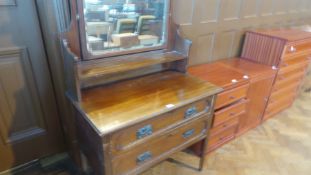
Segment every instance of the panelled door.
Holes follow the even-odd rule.
[[[44,46],[36,7],[35,0],[0,0],[0,172],[42,157],[63,151],[63,138],[56,106],[48,64]]]

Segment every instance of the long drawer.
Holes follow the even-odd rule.
[[[206,137],[209,118],[205,116],[188,123],[184,125],[174,129],[161,134],[157,139],[152,140],[147,144],[143,144],[123,153],[123,154],[113,159],[112,162],[113,174],[118,175],[127,173],[128,174],[135,174],[145,167],[166,158],[169,155],[175,151],[179,151],[178,149],[185,147],[185,144],[189,146],[194,143]]]
[[[283,98],[285,96],[291,95],[292,94],[296,94],[298,88],[301,82],[299,81],[298,81],[291,84],[287,85],[287,87],[284,87],[276,91],[273,91],[270,97],[270,101],[272,102],[276,102]]]
[[[295,84],[297,82],[301,82],[302,78],[303,79],[305,72],[302,70],[298,72],[293,72],[293,74],[289,74],[284,76],[283,75],[281,79],[280,76],[275,83],[273,87],[273,92],[277,91],[284,88],[288,87],[288,85]]]
[[[282,66],[281,67],[279,71],[279,73],[285,73],[293,71],[298,69],[303,70],[305,70],[309,64],[309,60],[307,59],[303,59],[299,60],[293,60],[291,64],[286,65]]]
[[[296,68],[291,68],[291,70],[289,71],[283,72],[285,71],[279,71],[277,76],[276,78],[276,82],[286,80],[297,74],[300,74],[305,72],[305,68],[307,67],[294,67]]]
[[[290,58],[292,59],[282,60],[281,61],[281,62],[279,66],[279,67],[283,68],[287,68],[285,67],[296,65],[298,62],[298,64],[302,62],[308,61],[309,60],[308,57],[310,57],[310,54],[302,54],[304,55],[300,55]]]
[[[112,134],[111,139],[111,151],[113,155],[121,154],[123,150],[124,151],[131,148],[136,146],[138,144],[145,142],[145,139],[155,137],[162,132],[181,123],[196,117],[203,114],[208,113],[209,110],[211,110],[212,101],[211,97],[191,104],[172,111],[150,120],[137,124]]]
[[[238,87],[224,92],[218,95],[215,104],[215,109],[219,109],[223,107],[241,99],[245,98],[247,94],[247,92],[249,85],[244,85],[239,87]]]
[[[285,52],[283,58],[284,60],[288,60],[292,58],[293,56],[302,55],[306,54],[311,53],[311,44],[310,40],[308,41],[304,41],[293,43],[288,43],[285,48]]]
[[[246,109],[246,100],[241,100],[241,101],[237,103],[225,108],[214,113],[215,117],[214,115],[213,127],[215,127],[233,118],[235,118],[241,114],[241,113],[245,113]]]
[[[276,102],[270,103],[270,101],[265,112],[265,114],[263,120],[266,120],[272,117],[282,111],[291,106],[295,97],[295,94],[292,94],[288,95]]]

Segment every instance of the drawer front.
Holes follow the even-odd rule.
[[[293,92],[292,93],[285,96],[284,96],[277,101],[275,101],[269,100],[266,111],[266,113],[270,113],[280,106],[284,106],[281,104],[285,104],[283,103],[287,104],[288,102],[289,101],[290,101],[295,98],[296,94],[297,93]]]
[[[282,68],[295,65],[303,62],[308,62],[309,60],[309,56],[310,58],[311,54],[303,54],[305,55],[300,55],[293,57],[290,58],[292,59],[282,60],[281,61],[281,62],[279,66],[280,67]]]
[[[212,98],[208,98],[191,104],[172,111],[155,118],[138,124],[112,134],[111,139],[111,151],[113,155],[118,154],[125,150],[129,149],[139,143],[143,142],[144,139],[152,137],[168,129],[168,127],[173,127],[177,124],[199,116],[211,110]]]
[[[296,94],[292,93],[294,94],[287,95],[289,96],[284,97],[278,101],[276,102],[271,103],[270,100],[265,113],[263,120],[266,120],[274,116],[280,112],[291,106],[292,103],[296,95]]]
[[[237,101],[246,97],[247,93],[247,92],[249,85],[243,85],[243,86],[232,89],[219,94],[217,97],[215,104],[215,109],[218,109],[225,106]]]
[[[298,74],[304,73],[305,71],[305,69],[300,67],[295,69],[294,69],[290,71],[284,72],[279,72],[276,78],[276,82],[281,81],[285,81]]]
[[[289,57],[297,56],[295,55],[300,55],[304,54],[311,53],[311,42],[309,41],[303,41],[305,42],[293,43],[294,44],[289,43],[286,45],[285,50],[284,59],[286,60],[291,58]]]
[[[235,118],[246,111],[246,100],[242,100],[242,101],[225,108],[216,112],[215,112],[213,124],[213,127],[215,127],[233,118]]]
[[[280,68],[279,73],[285,73],[297,70],[297,69],[304,70],[306,69],[309,64],[309,62],[306,58],[305,60],[300,60],[300,62],[291,63],[291,65],[284,65]]]
[[[295,84],[297,82],[301,82],[304,77],[305,73],[302,71],[295,73],[289,76],[283,76],[281,80],[281,78],[276,81],[273,87],[273,92],[279,91],[281,89],[288,87],[288,85]]]
[[[284,97],[294,93],[296,94],[298,88],[300,84],[300,82],[294,82],[296,83],[292,84],[291,85],[284,88],[280,89],[277,91],[272,92],[270,99],[271,102],[275,102],[283,98]]]
[[[215,127],[212,127],[210,131],[210,137],[212,137],[232,127],[237,126],[239,122],[239,118],[242,114],[229,120],[225,122],[224,122],[219,125]]]
[[[235,136],[235,133],[237,129],[237,125],[234,125],[219,133],[215,135],[210,135],[208,141],[208,152],[216,147],[220,146],[228,141],[232,140]]]
[[[156,138],[145,144],[138,146],[128,151],[117,157],[112,160],[113,174],[118,175],[127,173],[132,174],[136,174],[146,168],[153,165],[159,161],[164,159],[176,150],[184,149],[194,143],[199,141],[206,137],[207,131],[208,122],[207,117],[201,117],[203,118],[194,121],[165,133],[157,138]]]

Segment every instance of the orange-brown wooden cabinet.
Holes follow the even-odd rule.
[[[229,59],[221,60],[220,62],[233,69],[240,72],[245,74],[249,79],[250,83],[249,88],[247,94],[247,98],[250,100],[246,107],[246,115],[240,118],[239,127],[237,134],[240,135],[257,126],[261,123],[266,107],[272,88],[273,83],[276,75],[276,71],[270,66],[265,65],[256,63],[252,61],[247,60],[238,58]]]
[[[265,111],[264,120],[268,119],[272,117],[287,108],[290,107],[294,100],[301,83],[305,75],[306,69],[310,62],[311,46],[311,33],[303,31],[290,29],[282,29],[280,30],[269,30],[253,31],[247,32],[243,50],[241,57],[244,59],[251,60],[255,62],[271,66],[277,70],[277,75],[272,87],[271,95],[268,100],[268,104]]]
[[[212,151],[226,143],[235,138],[239,125],[240,120],[245,117],[246,111],[246,107],[249,101],[247,98],[247,94],[249,86],[249,80],[244,73],[235,70],[231,68],[220,62],[215,62],[215,63],[193,66],[188,69],[190,74],[212,83],[223,88],[225,90],[218,95],[215,104],[215,111],[211,129],[208,139],[208,144],[206,145],[207,153]],[[200,152],[202,144],[198,143],[192,147],[194,151],[198,154],[205,154]]]

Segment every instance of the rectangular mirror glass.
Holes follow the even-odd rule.
[[[84,0],[84,11],[85,33],[88,52],[94,55],[114,54],[116,55],[124,53],[131,53],[136,51],[153,50],[163,48],[167,42],[169,6],[169,0]]]

